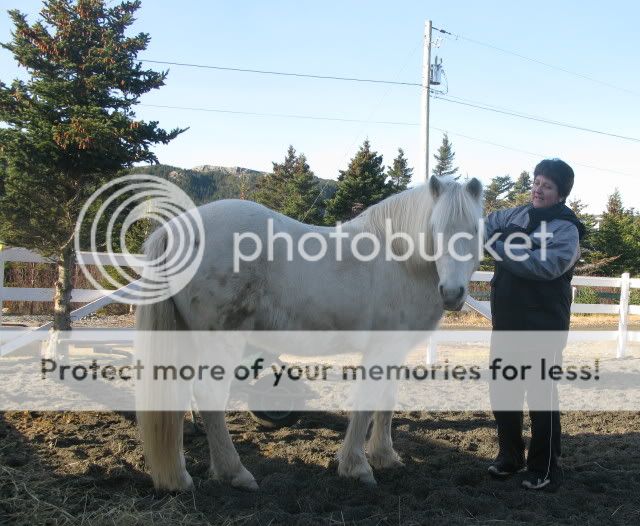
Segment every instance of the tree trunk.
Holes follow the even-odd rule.
[[[71,330],[71,320],[70,316],[71,308],[71,296],[73,288],[73,281],[76,256],[73,245],[70,244],[64,248],[57,263],[58,277],[55,285],[54,312],[53,331],[67,331]]]

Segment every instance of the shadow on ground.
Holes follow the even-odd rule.
[[[633,413],[563,413],[565,483],[557,493],[534,493],[522,491],[517,480],[497,482],[485,476],[486,464],[496,453],[493,420],[487,413],[399,413],[394,420],[394,442],[407,467],[375,474],[380,485],[371,490],[337,476],[334,459],[348,423],[345,414],[307,413],[295,426],[273,431],[263,430],[242,412],[227,415],[232,438],[246,466],[254,473],[261,489],[255,493],[246,493],[222,485],[207,478],[208,452],[204,435],[197,433],[186,435],[187,465],[196,485],[195,491],[177,495],[156,495],[144,470],[140,444],[131,416],[114,413],[49,413],[15,412],[0,415],[0,523],[7,524],[282,524],[451,524],[484,523],[627,524],[640,523],[640,415]]]

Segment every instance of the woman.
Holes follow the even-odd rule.
[[[580,255],[579,242],[585,231],[584,227],[565,203],[574,183],[574,173],[570,166],[560,159],[546,159],[535,167],[530,204],[492,213],[486,218],[486,232],[489,239],[500,233],[493,246],[496,257],[495,271],[491,286],[492,327],[491,359],[497,379],[491,382],[491,401],[498,430],[499,454],[488,470],[494,477],[505,478],[527,469],[521,485],[529,489],[538,489],[561,483],[558,459],[560,455],[560,421],[556,381],[540,381],[539,370],[560,364],[570,322],[571,286],[572,271]],[[530,408],[531,438],[526,465],[524,456],[525,448],[522,436],[524,392]],[[508,364],[516,366],[521,376],[510,381],[500,374]],[[551,331],[534,338],[529,334],[514,339],[514,334],[498,331]]]

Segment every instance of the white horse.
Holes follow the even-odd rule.
[[[342,231],[352,236],[363,233],[375,236],[384,248],[386,235],[404,232],[414,241],[415,253],[404,261],[388,260],[383,251],[373,260],[363,261],[350,250],[348,242],[341,240],[341,247],[329,239],[336,229],[303,224],[250,201],[228,200],[207,204],[199,209],[204,223],[204,257],[197,274],[188,285],[164,302],[140,306],[137,311],[136,329],[147,331],[167,331],[177,329],[196,331],[253,330],[431,330],[436,327],[445,309],[458,310],[463,304],[470,278],[479,261],[478,227],[481,221],[481,183],[475,178],[463,184],[432,176],[428,183],[393,196],[371,207],[354,219],[342,225]],[[391,440],[391,411],[359,411],[352,414],[339,456],[339,475],[357,479],[367,484],[376,484],[372,470],[403,465]],[[146,461],[157,489],[184,490],[193,484],[185,468],[182,444],[183,411],[138,411],[138,419]],[[327,238],[328,253],[319,261],[306,261],[300,256],[287,259],[287,246],[283,240],[275,240],[272,259],[265,254],[241,263],[240,272],[234,272],[234,234],[251,232],[267,243],[267,219],[273,219],[273,231],[288,233],[295,243],[305,234],[316,233]],[[220,480],[243,489],[258,489],[254,477],[243,465],[232,443],[221,411],[202,411],[210,452],[211,474]],[[165,249],[167,230],[161,227],[146,243],[146,255],[152,259],[160,257]],[[420,256],[418,248],[421,236],[426,242],[426,250],[433,254],[437,238],[442,240],[443,252],[433,263]],[[472,254],[465,262],[453,256],[449,242],[455,233],[466,233],[452,244],[458,254]],[[392,246],[395,254],[402,254],[410,242],[394,236]],[[365,456],[366,433],[373,417],[373,428]],[[196,391],[194,395],[196,403],[208,394]]]

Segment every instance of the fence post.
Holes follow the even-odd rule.
[[[3,307],[4,285],[4,270],[5,264],[4,257],[3,253],[4,249],[3,245],[0,244],[0,334],[1,332],[3,315],[2,312]],[[2,344],[2,340],[0,335],[0,345]]]
[[[630,273],[623,273],[621,277],[620,292],[619,315],[618,340],[617,351],[616,358],[623,358],[626,353],[626,347],[628,332],[627,333],[629,309],[630,289]]]
[[[437,346],[434,338],[432,333],[429,337],[427,348],[426,357],[426,364],[431,365],[435,364],[437,360]]]

